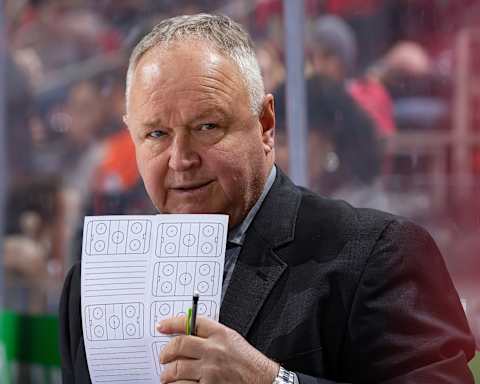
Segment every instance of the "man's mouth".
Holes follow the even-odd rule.
[[[182,192],[186,193],[191,192],[195,192],[200,191],[203,189],[207,188],[213,181],[209,181],[205,182],[189,183],[178,185],[171,187],[171,190],[182,193]]]

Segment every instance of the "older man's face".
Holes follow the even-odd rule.
[[[273,161],[273,131],[274,121],[272,97],[267,95],[261,115],[256,117],[251,111],[247,89],[234,64],[205,42],[178,42],[166,49],[160,46],[150,50],[139,61],[133,77],[126,119],[136,147],[137,163],[148,193],[153,202],[162,213],[225,213],[230,215],[230,226],[237,225],[253,205],[260,194]]]

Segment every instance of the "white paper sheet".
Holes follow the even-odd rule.
[[[193,292],[198,291],[200,295],[198,314],[218,320],[221,300],[222,282],[228,224],[228,215],[152,215],[148,216],[94,216],[85,218],[82,254],[81,297],[83,332],[88,364],[92,383],[159,383],[159,376],[162,368],[158,361],[159,352],[170,339],[155,330],[155,325],[162,319],[184,314],[191,305]]]

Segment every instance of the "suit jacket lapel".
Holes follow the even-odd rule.
[[[276,282],[286,268],[286,264],[274,255],[269,245],[255,233],[251,233],[246,240],[238,259],[229,285],[222,304],[220,315],[220,321],[229,327],[236,330],[245,337],[249,330],[263,303]],[[256,257],[256,262],[252,263],[248,262],[253,260],[246,260]],[[246,255],[251,256],[255,257],[246,257]]]
[[[297,188],[277,169],[278,173],[276,179],[248,230],[245,241],[233,272],[231,280],[223,301],[220,313],[220,321],[227,326],[238,331],[242,336],[246,337],[255,319],[272,289],[287,267],[286,263],[281,260],[275,253],[274,249],[293,240],[295,223],[300,199],[300,194]]]

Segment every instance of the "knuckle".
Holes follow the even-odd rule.
[[[180,360],[176,360],[173,364],[173,370],[172,374],[174,379],[179,379],[177,378],[181,377],[181,362]]]
[[[174,337],[171,342],[171,349],[176,352],[180,349],[181,345],[181,337],[179,336],[175,337]]]
[[[159,358],[159,362],[163,364],[164,363],[168,360],[169,352],[169,347],[168,345],[163,348],[163,349],[160,353]]]
[[[230,328],[223,326],[221,326],[216,330],[220,336],[225,338],[229,337],[230,333],[234,331]]]
[[[180,345],[179,337],[175,337],[165,346],[160,354],[160,362],[166,364],[164,363],[168,363],[177,355]]]
[[[177,337],[176,338],[176,342],[175,349],[176,353],[181,354],[184,348],[185,344],[185,340],[186,340],[185,336],[179,336]]]
[[[180,362],[179,360],[175,360],[170,363],[166,364],[163,368],[162,377],[163,380],[168,382],[172,381],[176,381],[180,378],[181,372]]]
[[[175,381],[176,379],[176,374],[174,365],[176,365],[174,363],[170,363],[165,365],[164,366],[161,375],[162,382],[168,382]]]
[[[226,333],[227,331],[227,338],[232,341],[237,341],[243,337],[236,331],[232,329],[228,328],[227,327]]]
[[[209,343],[209,344],[205,346],[205,356],[214,357],[216,357],[219,352],[222,352],[218,349],[220,349],[220,344],[214,343]]]
[[[209,355],[213,364],[212,369],[214,370],[223,365],[225,359],[228,354],[227,348],[222,344],[218,344],[211,346],[209,353],[211,354]]]

